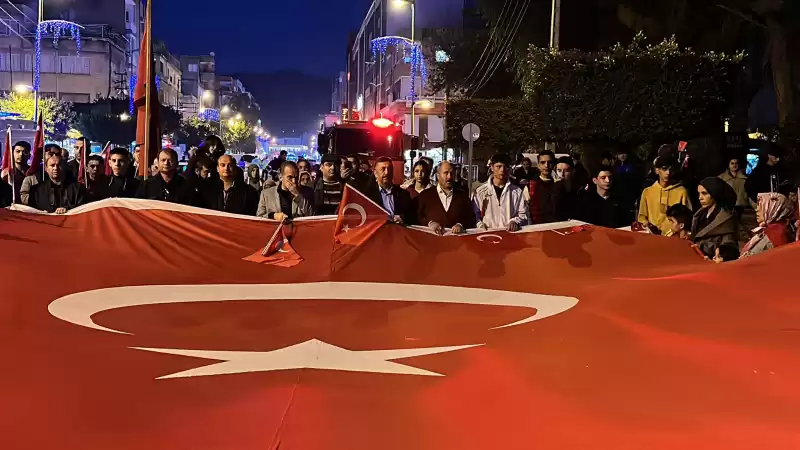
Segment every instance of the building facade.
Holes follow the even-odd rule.
[[[348,49],[347,66],[347,104],[350,118],[366,119],[381,116],[403,123],[403,129],[406,134],[420,136],[422,145],[434,146],[444,140],[445,100],[442,93],[429,92],[424,87],[423,78],[411,75],[409,59],[402,49],[389,48],[385,54],[372,55],[372,40],[379,37],[396,36],[411,38],[411,11],[407,4],[403,7],[390,0],[373,0],[358,31],[352,40]],[[471,6],[470,0],[416,0],[416,17],[415,40],[422,41],[421,31],[426,29],[463,27],[464,8]],[[416,102],[412,102],[412,83],[417,94]],[[412,107],[414,112],[414,126],[412,127]]]
[[[43,39],[41,43],[39,92],[41,96],[79,103],[91,102],[101,97],[115,97],[118,93],[116,78],[117,73],[126,71],[126,54],[127,42],[123,36],[115,32],[107,25],[84,25],[81,34],[81,51],[68,35],[54,43],[52,39]],[[14,91],[24,92],[33,90],[36,54],[35,49],[35,12],[24,5],[19,5],[18,9],[3,9],[8,17],[0,21],[0,91]]]
[[[171,55],[167,50],[155,53],[155,71],[159,79],[159,100],[162,105],[170,107],[179,110],[181,103],[181,90],[182,74],[180,61],[175,56]]]
[[[215,53],[207,55],[195,56],[180,56],[180,66],[182,74],[181,87],[181,109],[185,116],[195,115],[207,108],[217,109],[219,105],[219,96],[217,95]]]

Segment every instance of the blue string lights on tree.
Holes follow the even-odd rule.
[[[410,71],[412,78],[411,88],[410,92],[412,101],[415,101],[418,97],[416,90],[416,78],[420,77],[422,81],[422,87],[425,88],[427,77],[427,68],[420,44],[417,42],[412,42],[410,39],[398,36],[387,36],[371,40],[373,56],[376,58],[378,54],[385,55],[388,48],[392,47],[403,50],[403,58],[410,62]]]
[[[137,74],[132,74],[129,80],[129,110],[130,114],[134,114],[134,95],[135,89],[137,82]],[[157,91],[160,91],[160,75],[157,74],[155,77],[155,80]]]
[[[40,22],[37,27],[35,45],[34,82],[34,91],[39,93],[40,81],[41,55],[41,41],[43,37],[52,36],[54,47],[57,47],[60,38],[64,36],[69,36],[72,40],[76,42],[77,54],[80,55],[81,49],[81,26],[72,22],[61,20],[50,20]]]

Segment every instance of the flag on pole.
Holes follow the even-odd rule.
[[[105,167],[105,175],[109,177],[112,173],[110,165],[110,152],[112,147],[111,145],[111,141],[108,141],[103,149],[101,153],[101,157],[103,158]]]
[[[43,122],[43,114],[40,112],[39,114],[34,142],[33,155],[30,167],[26,172],[26,176],[36,175],[38,173],[43,173],[44,159],[44,148],[45,142]]]
[[[139,162],[139,175],[145,178],[149,177],[149,170],[155,157],[160,149],[161,143],[161,138],[159,114],[160,108],[155,80],[155,73],[152,66],[153,57],[152,52],[151,30],[152,26],[152,2],[148,1],[146,6],[145,27],[140,46],[140,54],[138,67],[137,82],[134,93],[134,106],[137,112],[137,124],[136,143],[141,146],[141,150]]]
[[[89,151],[89,141],[84,139],[83,141],[84,145],[83,144],[81,159],[79,163],[78,174],[78,183],[86,185],[88,188],[88,181],[86,175],[86,161]]]
[[[6,133],[2,161],[2,165],[0,171],[0,178],[4,182],[8,182],[13,188],[14,184],[14,168],[12,148],[11,140],[12,141],[11,127],[9,126]],[[16,190],[12,189],[13,192],[12,199],[13,204],[17,202],[16,195]]]

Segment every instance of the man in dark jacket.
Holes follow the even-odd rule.
[[[361,162],[358,154],[352,154],[347,156],[345,161],[342,161],[342,167],[341,171],[342,179],[348,184],[360,192],[366,194],[370,189],[374,189],[375,185],[374,180],[370,174],[361,171]]]
[[[33,187],[30,193],[29,206],[50,213],[63,214],[72,209],[83,204],[85,191],[81,185],[75,182],[68,182],[62,164],[62,158],[56,155],[48,156],[46,163],[47,179]]]
[[[79,137],[74,144],[74,159],[67,163],[67,167],[70,172],[70,180],[78,180],[80,164],[84,157],[89,155],[91,152],[91,146],[89,140],[84,137]]]
[[[98,155],[91,155],[87,158],[86,167],[86,187],[85,203],[89,203],[106,199],[110,197],[110,191],[109,182],[105,174],[105,163],[103,158]]]
[[[447,161],[443,161],[439,166],[437,173],[437,186],[422,192],[418,197],[417,223],[424,226],[428,226],[434,232],[441,235],[448,231],[454,234],[463,234],[467,229],[475,228],[477,220],[468,192],[464,190],[457,189],[454,182],[455,176],[453,165]]]
[[[111,174],[108,178],[109,194],[109,198],[131,198],[135,196],[141,182],[135,178],[135,174],[132,172],[133,168],[128,150],[124,148],[115,148],[111,150],[109,157],[109,165],[111,169]]]
[[[388,212],[391,219],[396,223],[410,225],[414,224],[417,211],[413,211],[411,207],[412,203],[411,197],[408,191],[393,183],[393,162],[390,158],[384,157],[380,157],[376,162],[374,166],[374,172],[376,183],[372,186],[367,195],[372,201],[381,206]]]
[[[217,162],[217,172],[220,178],[208,180],[202,190],[202,206],[206,208],[235,214],[250,215],[255,215],[258,207],[259,194],[254,188],[240,180],[236,180],[236,168],[233,158],[229,155],[221,155]]]
[[[613,181],[614,169],[609,166],[601,166],[596,169],[592,180],[593,184],[587,191],[583,191],[580,195],[579,202],[579,206],[576,210],[577,214],[575,218],[594,225],[611,228],[618,228],[626,225],[624,210],[620,205],[618,199],[611,194],[611,189]]]
[[[157,200],[186,205],[195,205],[197,202],[197,197],[195,191],[189,182],[183,177],[177,173],[178,167],[178,158],[177,154],[173,149],[165,148],[158,155],[158,166],[159,172],[156,176],[149,178],[142,183],[138,191],[136,196],[141,199]]]

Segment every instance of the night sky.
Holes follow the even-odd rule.
[[[216,52],[217,74],[248,72],[267,72],[288,69],[300,70],[309,74],[332,77],[344,68],[348,33],[359,28],[371,0],[233,0],[213,2],[198,2],[194,0],[162,0],[154,3],[153,20],[154,36],[164,41],[172,54],[200,55]]]

